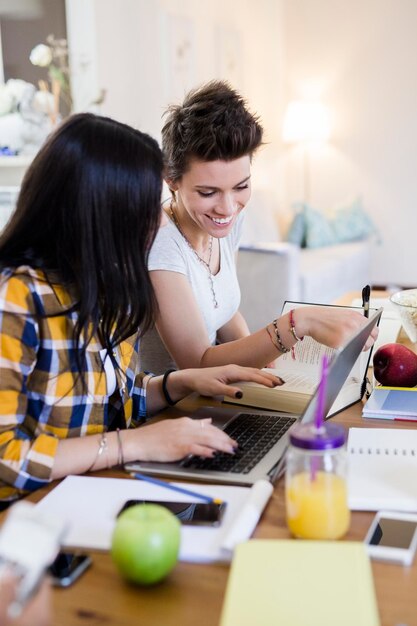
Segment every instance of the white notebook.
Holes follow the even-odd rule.
[[[379,510],[384,509],[410,512],[417,511],[417,429],[388,429],[366,428],[350,428],[347,445],[349,469],[348,474],[349,507],[354,510]]]
[[[62,545],[68,547],[102,550],[110,550],[111,538],[117,513],[126,501],[131,499],[160,500],[174,500],[179,502],[198,501],[198,498],[172,492],[171,490],[139,480],[83,476],[68,476],[36,505],[37,509],[47,516],[65,520],[69,528]],[[238,542],[249,538],[272,492],[258,481],[252,488],[217,485],[180,483],[180,487],[196,490],[200,493],[220,498],[226,502],[227,507],[220,527],[198,526],[181,526],[181,536],[180,560],[198,562],[230,561],[234,545]]]

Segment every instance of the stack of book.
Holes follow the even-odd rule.
[[[417,387],[411,388],[376,386],[363,408],[362,415],[366,418],[387,419],[394,420],[417,421]]]

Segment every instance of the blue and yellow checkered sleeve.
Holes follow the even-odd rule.
[[[43,432],[37,427],[35,415],[28,416],[27,384],[36,362],[39,343],[39,329],[35,313],[35,307],[30,287],[30,283],[17,276],[5,276],[3,271],[0,286],[0,499],[4,500],[16,494],[16,489],[20,492],[30,491],[38,488],[49,481],[58,442],[57,438]]]

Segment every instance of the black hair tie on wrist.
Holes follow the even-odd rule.
[[[167,389],[167,382],[168,376],[172,373],[176,371],[175,369],[169,369],[164,373],[162,381],[162,390],[164,397],[166,401],[169,406],[173,406],[179,401],[173,401],[169,394],[168,390]]]

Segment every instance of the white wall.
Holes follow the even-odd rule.
[[[84,110],[89,88],[96,93],[102,88],[107,90],[106,99],[101,109],[102,113],[126,122],[147,132],[160,139],[163,112],[169,103],[180,101],[189,89],[214,78],[226,78],[246,96],[252,109],[261,116],[266,130],[267,145],[260,151],[253,173],[256,186],[271,186],[269,181],[273,178],[273,193],[278,194],[282,183],[275,167],[279,152],[280,112],[283,77],[281,52],[282,42],[280,31],[282,0],[258,0],[255,12],[252,0],[213,0],[206,2],[199,0],[67,0],[68,35],[72,52],[72,66],[76,76],[75,92],[83,91],[83,99],[77,98],[78,107]]]
[[[417,177],[415,171],[417,159],[417,82],[415,66],[417,55],[417,2],[413,0],[298,0],[284,0],[284,28],[286,38],[286,93],[290,99],[315,92],[332,108],[335,118],[334,136],[328,149],[312,163],[311,203],[318,207],[335,206],[356,195],[362,195],[365,206],[379,226],[383,244],[373,249],[373,282],[417,285],[417,216]],[[293,200],[296,186],[287,170],[286,202]]]
[[[339,206],[359,195],[380,229],[383,245],[373,247],[373,283],[417,284],[416,218],[417,180],[414,170],[417,154],[417,80],[414,66],[417,55],[417,0],[257,0],[210,0],[67,0],[69,37],[73,55],[73,69],[84,91],[81,108],[85,108],[86,91],[95,97],[101,88],[108,90],[102,112],[138,127],[159,139],[163,112],[169,102],[179,101],[188,89],[212,78],[228,78],[247,98],[264,122],[267,143],[255,160],[253,171],[254,185],[267,190],[275,205],[282,212],[302,197],[300,154],[282,146],[280,135],[284,108],[288,100],[302,96],[319,96],[334,112],[334,130],[331,143],[311,159],[310,203],[321,209]]]

